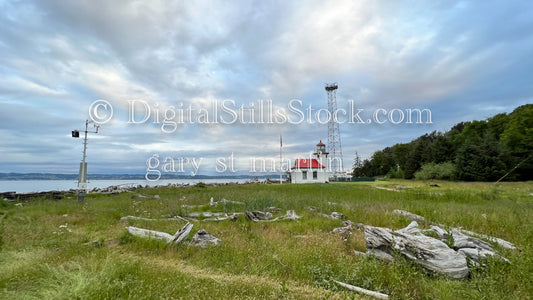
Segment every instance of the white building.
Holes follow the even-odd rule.
[[[329,178],[329,174],[327,171],[327,157],[328,153],[326,151],[325,144],[320,141],[317,145],[316,151],[312,154],[317,158],[312,158],[302,159],[300,158],[295,160],[295,163],[290,172],[291,183],[324,183],[328,182]]]

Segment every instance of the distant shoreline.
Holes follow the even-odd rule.
[[[0,173],[0,181],[36,180],[78,180],[78,174],[67,174],[45,173]],[[254,176],[255,175],[220,175],[216,176],[206,175],[198,175],[194,176],[186,175],[181,175],[163,174],[160,179],[163,180],[186,179],[193,179],[197,180],[202,179],[251,179],[256,178],[260,179],[273,178],[279,178],[279,174],[270,174]],[[88,180],[145,180],[145,174],[88,174]]]

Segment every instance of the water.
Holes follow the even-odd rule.
[[[54,191],[63,191],[77,188],[77,180],[18,180],[16,181],[0,181],[0,192],[4,192],[13,191],[18,193],[31,192]],[[111,186],[123,185],[162,186],[169,184],[190,184],[192,185],[200,182],[207,183],[227,183],[232,182],[243,183],[250,179],[218,178],[214,179],[177,179],[153,181],[139,180],[91,180],[88,184],[88,189],[97,188],[103,188]]]

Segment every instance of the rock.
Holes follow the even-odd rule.
[[[201,229],[193,236],[192,240],[192,244],[195,245],[202,247],[206,247],[209,245],[218,245],[223,242],[219,239],[209,234],[206,230],[202,229]]]

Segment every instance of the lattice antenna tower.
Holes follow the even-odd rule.
[[[334,112],[337,111],[336,92],[338,88],[337,83],[325,84],[325,90],[327,91],[328,101],[328,108],[331,117],[328,123],[328,144],[330,156],[330,168],[334,175],[338,174],[343,172],[342,148],[338,121],[333,118]]]

